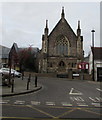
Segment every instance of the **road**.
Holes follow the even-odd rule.
[[[40,91],[24,95],[22,95],[11,97],[4,97],[2,101],[0,102],[2,106],[2,117],[4,120],[8,119],[13,120],[18,119],[16,120],[27,119],[31,120],[30,119],[45,118],[54,118],[58,119],[65,118],[75,118],[79,119],[84,118],[89,118],[93,120],[100,120],[102,116],[101,109],[102,109],[100,104],[102,101],[102,97],[101,99],[100,95],[102,92],[101,88],[100,87],[100,83],[98,82],[88,81],[82,80],[84,81],[78,80],[71,80],[56,78],[38,78],[38,82],[42,85],[42,89]]]

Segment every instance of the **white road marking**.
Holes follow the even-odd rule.
[[[72,104],[66,102],[62,102],[60,103],[64,106],[72,106]]]
[[[56,104],[53,102],[46,102],[46,105],[52,106]]]
[[[80,106],[87,106],[89,105],[79,104],[81,105],[77,105]]]
[[[36,101],[31,101],[31,104],[34,105],[40,105],[40,102]]]
[[[69,94],[72,95],[82,95],[82,93],[80,91],[76,90],[73,88],[72,87]]]
[[[102,90],[100,88],[96,88],[97,90],[102,92]]]
[[[85,100],[81,98],[83,97],[71,97],[69,98],[73,101],[79,101],[83,102]]]
[[[6,104],[11,100],[0,100],[0,104]]]
[[[92,105],[94,105],[96,107],[100,107],[101,106],[100,103],[92,103]]]
[[[25,101],[16,100],[14,103],[15,104],[20,104],[20,105],[25,103]]]
[[[85,103],[77,103],[78,106],[89,106]]]
[[[94,102],[101,102],[102,100],[102,98],[95,97],[95,98],[90,97],[88,98]]]
[[[102,102],[102,98],[100,97],[96,97],[96,99],[100,102]]]
[[[90,97],[88,98],[94,102],[98,102],[96,100]]]

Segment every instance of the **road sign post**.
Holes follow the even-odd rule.
[[[84,71],[88,69],[89,69],[89,63],[86,62],[82,62],[78,64],[78,69],[82,70],[81,71],[81,80],[84,80]]]

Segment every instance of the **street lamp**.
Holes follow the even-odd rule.
[[[92,79],[94,82],[94,34],[95,30],[94,29],[90,32],[92,32],[92,54],[93,52],[92,64],[93,69],[92,72]]]
[[[7,86],[10,86],[11,82],[11,72],[12,60],[12,52],[10,50],[9,57],[9,85]]]

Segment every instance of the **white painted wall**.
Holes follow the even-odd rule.
[[[95,73],[95,81],[97,81],[97,69],[98,67],[102,67],[102,60],[96,60],[94,61]],[[92,60],[93,56],[91,51],[89,54],[89,74],[91,74],[92,68]]]

